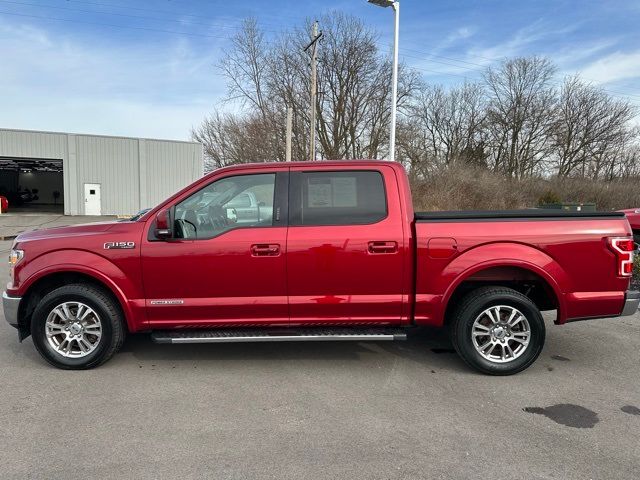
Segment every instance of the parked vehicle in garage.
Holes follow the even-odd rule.
[[[4,196],[0,196],[0,213],[6,213],[8,212],[9,204],[7,197]]]
[[[414,213],[407,176],[398,163],[374,161],[343,161],[243,165],[220,169],[189,186],[150,211],[130,221],[63,227],[22,233],[10,250],[11,279],[3,298],[6,319],[18,329],[21,340],[30,334],[39,352],[54,366],[71,369],[95,367],[111,357],[123,343],[126,332],[152,332],[152,338],[159,343],[206,343],[248,341],[387,340],[403,339],[411,328],[423,325],[449,328],[456,351],[471,366],[487,374],[516,374],[536,361],[546,338],[542,310],[557,310],[556,323],[633,314],[638,308],[640,293],[628,290],[632,273],[633,245],[630,226],[622,212],[586,213],[554,211],[450,212]],[[240,222],[237,199],[245,195],[256,197],[248,203],[250,221]]]
[[[36,189],[32,189],[26,188],[18,191],[18,194],[22,203],[28,203],[32,202],[37,201],[39,200],[38,191],[40,190]]]
[[[629,222],[632,229],[635,241],[637,245],[640,245],[640,209],[628,209],[626,210],[622,210],[625,214]]]

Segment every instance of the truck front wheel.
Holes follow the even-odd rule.
[[[31,323],[31,332],[34,344],[41,355],[51,364],[61,369],[86,369],[95,367],[109,359],[122,345],[125,335],[121,311],[116,301],[100,288],[84,284],[73,284],[60,287],[50,292],[41,299],[33,313]]]
[[[545,337],[545,325],[540,311],[528,297],[512,289],[503,287],[481,287],[467,294],[455,310],[451,319],[451,338],[457,352],[468,365],[484,373],[494,375],[509,375],[517,373],[529,367],[536,359],[543,348]]]

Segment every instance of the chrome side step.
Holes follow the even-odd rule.
[[[337,327],[332,329],[322,328],[295,329],[291,328],[269,329],[226,329],[204,330],[180,330],[154,331],[151,335],[153,341],[157,343],[185,344],[190,343],[219,343],[242,342],[277,342],[300,341],[383,341],[406,340],[406,330],[399,328],[343,328]]]

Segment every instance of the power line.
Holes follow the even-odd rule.
[[[445,62],[428,58],[405,54],[403,53],[403,57],[407,58],[411,58],[419,60],[424,60],[444,65],[449,66],[455,67],[460,69],[463,71],[468,71],[476,73],[481,73],[484,69],[473,69],[466,67],[462,67],[453,63]]]
[[[181,11],[171,10],[161,10],[131,6],[131,5],[118,4],[99,2],[95,2],[83,0],[66,0],[70,2],[116,9],[134,10],[143,12],[162,13],[170,15],[179,15],[201,19],[203,15],[197,15],[185,13]],[[271,18],[287,18],[299,20],[299,17],[290,16],[278,14],[279,15],[266,15],[260,14],[260,18],[267,16]],[[269,24],[272,26],[281,26],[278,24]],[[223,4],[227,2],[219,1]]]
[[[401,48],[401,50],[407,51],[424,55],[428,55],[430,57],[434,57],[452,61],[469,65],[477,67],[484,68],[487,66],[487,63],[481,64],[458,59],[418,50],[411,49]],[[494,61],[500,60],[505,57],[490,59],[486,57],[477,56],[477,58],[485,59],[491,62],[496,62]]]
[[[424,72],[432,73],[437,74],[443,76],[453,76],[461,78],[467,80],[471,77],[469,75],[459,74],[461,73],[446,72],[430,69],[422,67],[417,67],[413,65],[410,65],[413,69]]]
[[[186,22],[169,19],[168,18],[152,17],[140,15],[135,15],[120,13],[104,12],[91,10],[81,9],[59,6],[48,5],[35,3],[28,3],[9,0],[0,0],[1,3],[25,6],[32,6],[46,8],[76,12],[88,13],[102,15],[107,15],[131,18],[174,23],[186,23],[194,25],[201,25],[209,27],[237,29],[237,26],[217,24],[213,23],[197,22],[188,20]],[[266,30],[264,31],[275,32],[274,30]]]
[[[152,28],[136,26],[116,24],[89,21],[83,20],[59,18],[46,16],[40,16],[29,14],[25,14],[12,12],[0,11],[0,15],[9,15],[23,17],[66,22],[112,27],[148,31],[153,32],[166,33],[190,36],[204,37],[220,39],[228,39],[228,36],[219,36],[207,34],[187,32]]]

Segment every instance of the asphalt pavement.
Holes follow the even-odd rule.
[[[443,333],[426,329],[411,334],[406,342],[347,342],[187,345],[154,345],[147,335],[130,335],[120,353],[100,368],[88,371],[60,371],[48,365],[36,352],[30,338],[18,344],[16,331],[0,318],[0,479],[102,478],[107,479],[202,479],[478,479],[640,479],[640,314],[631,317],[586,321],[557,327],[548,321],[547,343],[538,361],[529,369],[513,377],[489,377],[470,371],[456,355]],[[0,240],[0,255],[5,256],[12,242]],[[1,262],[0,278],[7,278],[7,263]],[[51,223],[75,221],[66,217]]]

